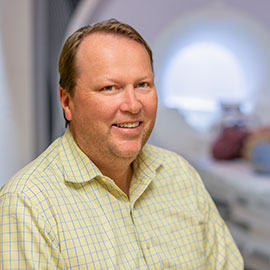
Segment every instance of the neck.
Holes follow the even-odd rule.
[[[126,158],[120,158],[109,156],[104,155],[100,156],[100,154],[92,149],[90,152],[86,150],[89,149],[88,144],[83,140],[79,143],[76,138],[71,125],[70,127],[71,133],[76,143],[79,147],[91,160],[99,169],[102,173],[104,175],[111,178],[120,189],[129,197],[129,189],[133,173],[132,164],[134,157]]]

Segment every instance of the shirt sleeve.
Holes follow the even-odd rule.
[[[209,194],[206,190],[203,183],[199,189],[199,195],[198,197],[202,198],[201,205],[203,209],[201,209],[204,214],[205,236],[205,246],[207,266],[206,266],[205,270],[244,270],[243,260],[241,255],[229,231],[227,226],[224,221],[221,217],[212,199]]]
[[[42,216],[32,204],[28,198],[21,194],[13,194],[9,193],[1,196],[0,199],[0,269],[65,269],[65,264],[63,259],[60,254],[58,242],[56,236],[50,228]]]

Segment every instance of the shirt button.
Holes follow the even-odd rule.
[[[150,249],[151,248],[151,244],[152,243],[148,242],[146,244],[146,249]]]

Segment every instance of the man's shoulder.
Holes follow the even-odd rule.
[[[175,152],[161,148],[151,145],[146,145],[143,150],[144,155],[145,159],[143,162],[145,166],[156,170],[156,183],[160,183],[163,188],[164,183],[175,188],[180,190],[188,188],[191,192],[195,192],[203,187],[203,183],[198,173],[191,163],[185,158],[179,154]],[[141,168],[145,168],[142,165]]]
[[[12,176],[9,180],[0,190],[0,195],[6,193],[24,193],[30,190],[34,187],[38,187],[39,184],[49,179],[51,175],[55,175],[59,173],[59,151],[60,141],[59,143],[60,138],[58,138],[43,152],[36,158]]]
[[[169,150],[148,144],[143,148],[143,155],[147,163],[147,160],[153,161],[152,160],[157,164],[161,165],[155,167],[163,167],[163,169],[166,173],[175,175],[173,174],[185,175],[188,179],[190,176],[193,180],[198,178],[198,174],[196,170],[190,162],[190,161],[180,154]]]

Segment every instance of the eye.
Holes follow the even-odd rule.
[[[136,87],[139,88],[143,88],[148,87],[151,85],[149,83],[145,82],[141,82],[139,83],[138,83]]]
[[[113,91],[115,88],[115,86],[111,85],[107,86],[105,86],[105,87],[100,90],[102,91]]]
[[[114,93],[118,92],[121,88],[121,86],[117,85],[108,85],[100,89],[101,92],[106,93]]]

